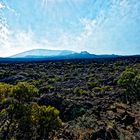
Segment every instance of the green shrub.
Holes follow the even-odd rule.
[[[101,88],[103,92],[106,91],[111,91],[113,89],[111,87],[107,85],[108,86],[102,86]]]
[[[117,82],[119,86],[125,89],[126,90],[126,94],[130,96],[130,95],[133,96],[138,96],[139,98],[140,94],[140,91],[139,93],[140,89],[140,65],[135,65],[131,67],[126,69],[127,70],[123,71],[119,77]]]
[[[1,105],[0,116],[0,139],[21,139],[35,139],[33,138],[40,139],[48,139],[52,131],[60,126],[61,126],[62,122],[60,118],[59,117],[59,112],[56,108],[49,106],[40,106],[36,103],[33,102],[33,100],[37,95],[38,97],[38,89],[34,86],[25,82],[20,82],[16,85],[2,84],[0,84],[0,101]]]
[[[60,118],[59,117],[59,112],[56,108],[49,106],[48,107],[44,106],[40,106],[36,103],[32,103],[31,106],[31,122],[34,127],[38,133],[39,140],[40,139],[45,139],[49,137],[49,133],[53,131],[55,129],[56,129],[62,125],[62,122]]]
[[[55,87],[51,85],[49,85],[45,88],[49,91],[47,92],[53,92],[55,89]]]
[[[99,86],[97,82],[88,82],[87,85],[89,90],[93,90],[92,89]]]
[[[85,90],[84,90],[79,87],[75,87],[77,88],[74,88],[74,93],[77,94],[87,94],[89,92]]]
[[[102,88],[100,87],[94,87],[93,90],[95,92],[101,92],[102,90]]]
[[[38,89],[34,86],[28,83],[24,82],[19,82],[18,84],[12,87],[12,94],[10,95],[12,95],[14,99],[18,100],[20,102],[24,102],[22,103],[27,102],[33,101],[31,100],[38,95]]]
[[[12,86],[8,84],[4,83],[0,83],[0,102],[4,99],[8,97],[11,92],[11,88]]]

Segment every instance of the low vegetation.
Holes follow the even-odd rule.
[[[33,102],[34,98],[38,96],[38,89],[34,87],[34,86],[24,82],[20,82],[15,85],[5,84],[1,83],[0,86],[0,98],[1,103],[0,120],[0,132],[1,139],[5,140],[10,139],[47,139],[51,137],[52,137],[52,133],[49,133],[61,126],[62,122],[60,118],[59,117],[59,112],[56,108],[49,106],[44,106],[46,105],[40,106],[37,102]]]
[[[100,59],[94,60],[91,59],[87,60],[72,60],[54,61],[26,63],[22,62],[1,62],[0,65],[0,139],[5,140],[80,140],[95,140],[99,139],[108,140],[123,140],[140,139],[139,129],[140,127],[140,110],[139,112],[140,104],[140,59],[139,55],[134,57],[131,57],[101,60]]]

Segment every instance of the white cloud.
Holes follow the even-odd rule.
[[[140,1],[138,2],[135,0],[130,1],[126,0],[113,0],[110,6],[110,9],[106,11],[107,10],[100,11],[100,12],[96,18],[91,20],[86,18],[81,20],[84,25],[84,29],[80,36],[79,37],[79,45],[81,40],[81,45],[84,45],[83,48],[88,48],[86,49],[94,53],[111,53],[113,52],[119,54],[124,54],[129,52],[131,54],[130,48],[138,48],[138,45],[136,45],[135,41],[140,39],[139,33],[140,33],[138,29],[135,28],[138,27],[138,22],[140,22],[139,10],[140,6]]]
[[[50,46],[49,42],[46,41],[48,40],[44,40],[38,41],[36,40],[33,32],[31,31],[26,32],[24,31],[19,31],[21,32],[12,33],[8,36],[7,41],[6,39],[4,44],[3,42],[3,47],[1,48],[4,48],[0,50],[0,56],[3,56],[4,57],[19,53],[25,51],[32,49],[43,48],[45,48],[46,44],[48,46]]]
[[[0,9],[4,9],[5,7],[5,5],[4,4],[0,2]]]
[[[7,10],[8,10],[13,13],[17,16],[21,15],[20,14],[16,12],[17,11],[5,3],[1,3],[0,1],[0,10],[6,9]]]

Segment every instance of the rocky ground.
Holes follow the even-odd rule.
[[[15,84],[20,81],[27,81],[35,85],[39,90],[40,95],[34,100],[41,105],[50,105],[55,107],[60,110],[60,117],[64,123],[61,128],[55,132],[55,140],[121,140],[140,140],[140,104],[139,100],[135,99],[133,103],[129,103],[125,101],[125,96],[124,89],[120,88],[117,84],[117,80],[120,74],[128,67],[132,67],[136,65],[140,66],[140,61],[139,57],[130,57],[126,58],[122,58],[113,60],[82,60],[60,61],[47,62],[27,63],[0,63],[0,82]]]

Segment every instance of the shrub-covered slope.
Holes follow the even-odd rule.
[[[140,97],[140,61],[139,57],[125,57],[127,58],[122,58],[110,60],[77,60],[57,61],[26,63],[0,63],[0,107],[1,111],[0,124],[0,137],[3,139],[30,139],[37,140],[35,139],[76,140],[95,140],[99,139],[107,140],[118,139],[123,140],[140,139]],[[10,123],[11,117],[12,112],[12,121]]]

